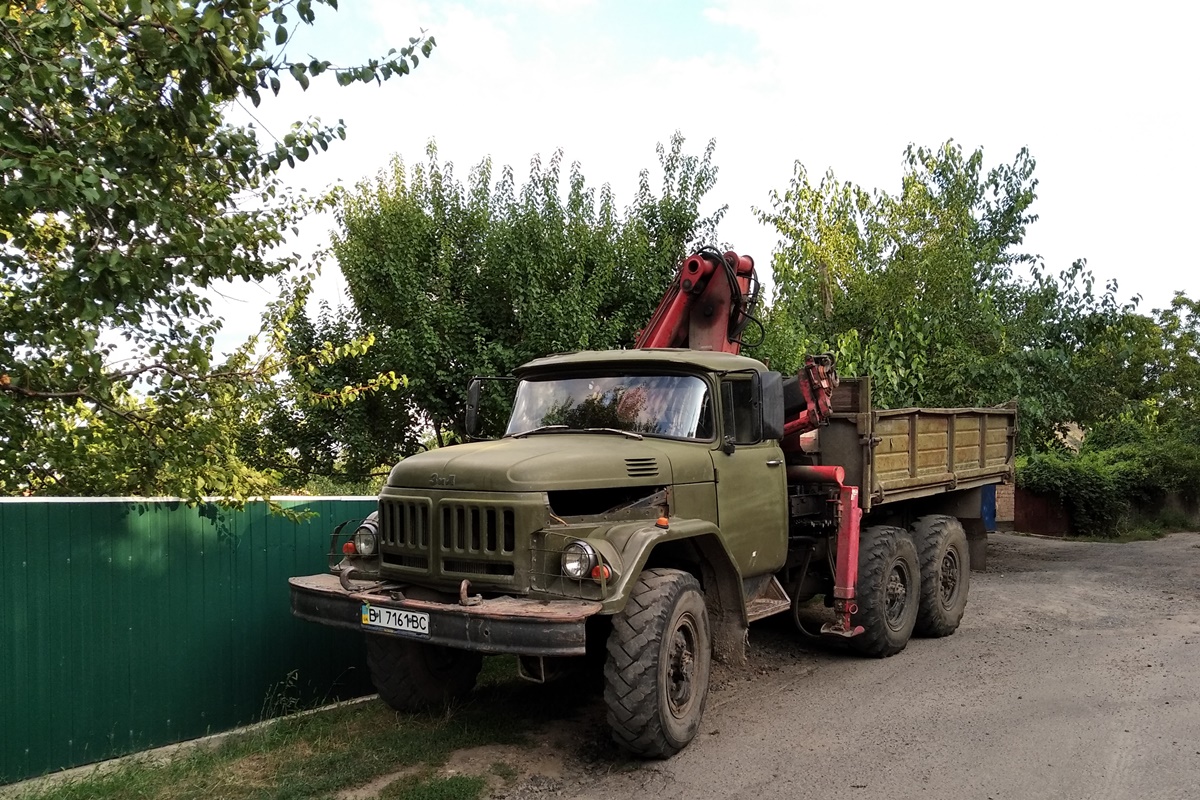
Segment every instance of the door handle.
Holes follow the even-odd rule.
[[[780,466],[783,462],[778,459],[773,459],[766,461],[766,465],[771,467],[775,467]]]

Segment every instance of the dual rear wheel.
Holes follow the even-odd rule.
[[[965,609],[969,585],[969,557],[965,532],[957,519],[948,516],[932,515],[919,518],[909,531],[894,526],[873,526],[863,530],[860,537],[857,595],[858,611],[852,618],[853,624],[864,626],[864,633],[850,640],[854,648],[863,655],[878,657],[891,656],[903,649],[913,634],[930,637],[948,636],[957,629]]]

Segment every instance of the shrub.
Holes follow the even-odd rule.
[[[1169,493],[1179,495],[1185,502],[1195,503],[1200,496],[1200,433],[1195,425],[1157,425],[1120,419],[1090,431],[1079,454],[1062,451],[1036,453],[1018,462],[1017,484],[1027,490],[1059,498],[1072,519],[1072,534],[1115,538],[1125,522],[1157,518]]]

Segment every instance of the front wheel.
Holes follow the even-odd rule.
[[[859,570],[856,597],[858,612],[851,618],[854,624],[863,626],[864,632],[850,640],[856,650],[865,655],[876,657],[888,657],[903,650],[911,636],[917,619],[921,581],[918,555],[912,539],[907,530],[889,526],[874,526],[861,531],[859,551]]]
[[[695,577],[685,572],[668,569],[647,569],[641,574],[623,611],[613,617],[613,628],[608,640],[604,696],[614,741],[639,756],[665,758],[675,754],[688,744],[698,731],[708,692],[711,657],[709,620],[703,594]]]
[[[482,656],[478,653],[378,634],[366,634],[367,660],[373,684],[384,702],[397,711],[414,712],[441,708],[464,698],[474,686],[482,666]]]

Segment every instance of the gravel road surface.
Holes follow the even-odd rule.
[[[803,798],[873,800],[976,798],[983,800],[1200,798],[1200,534],[1184,533],[1153,542],[1122,544],[1079,543],[1001,534],[990,537],[987,572],[973,574],[966,617],[956,635],[940,640],[914,639],[905,651],[887,660],[866,660],[800,641],[788,623],[777,618],[752,626],[749,665],[718,672],[699,737],[683,752],[669,761],[644,763],[625,760],[605,740],[602,704],[596,699],[580,707],[578,721],[549,732],[563,759],[555,777],[535,776],[501,794],[512,799],[552,796],[627,800],[632,797],[681,798]]]

